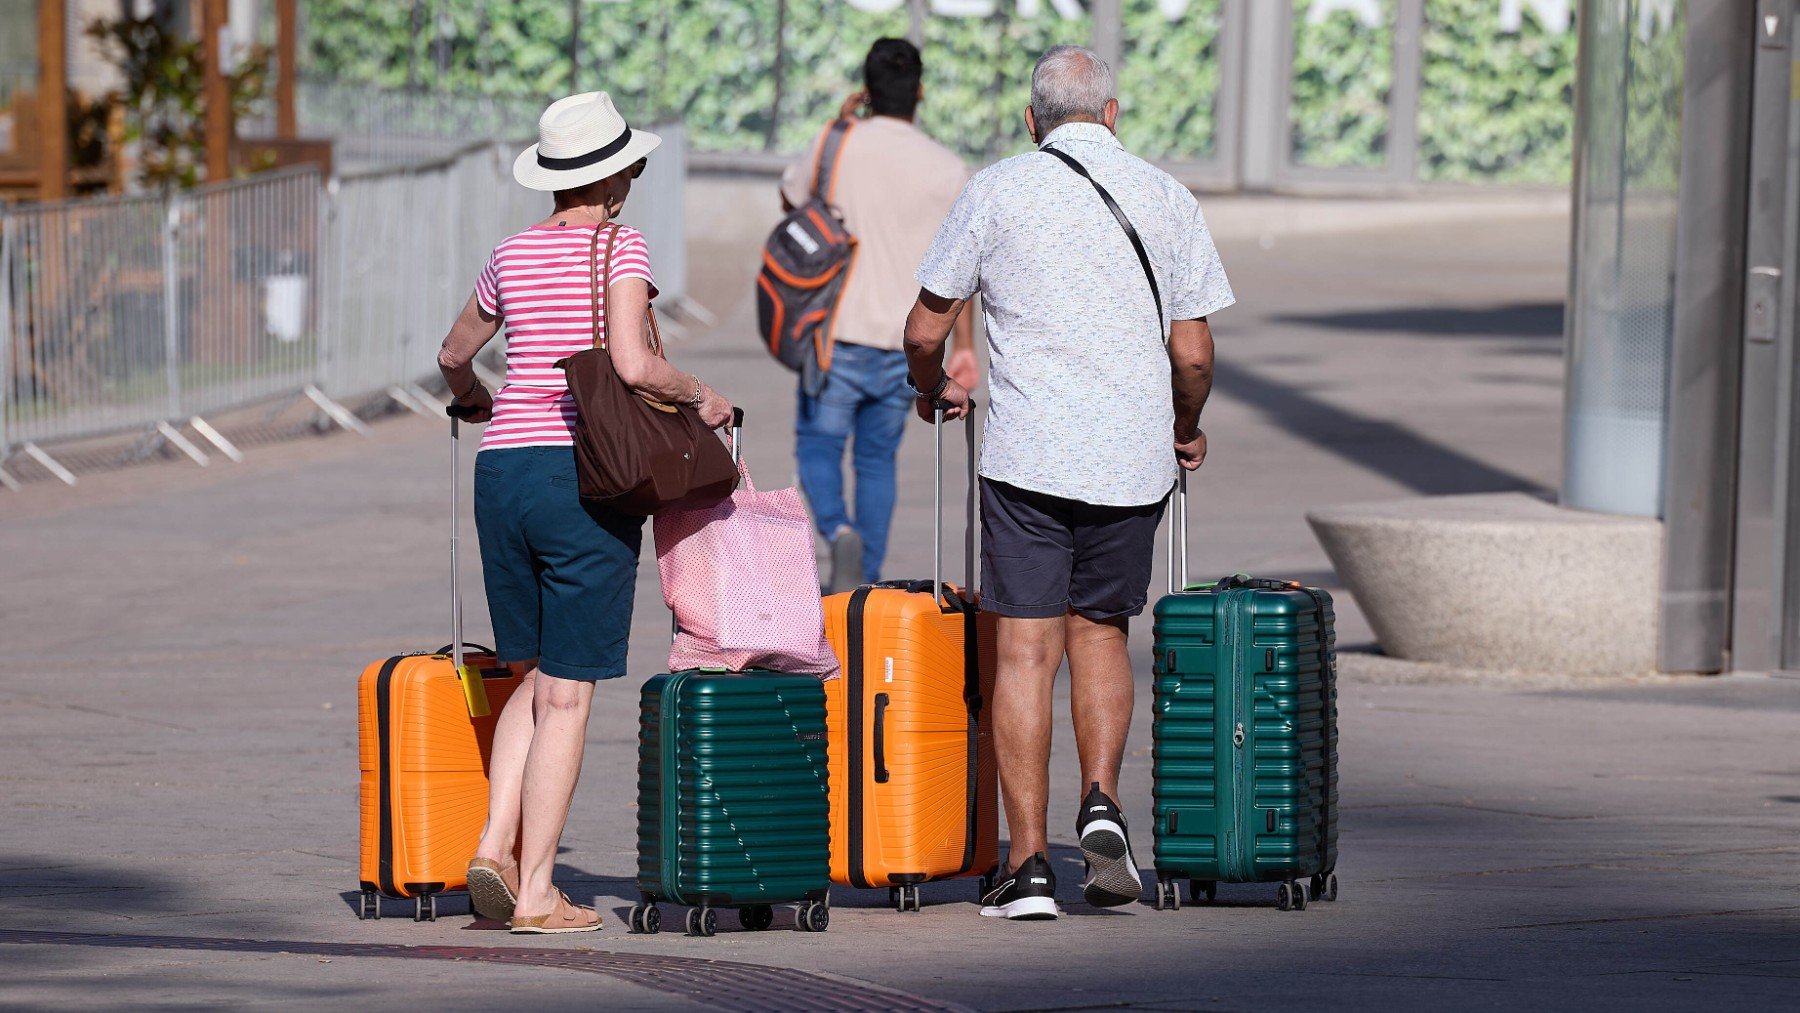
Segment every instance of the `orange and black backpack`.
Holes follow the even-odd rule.
[[[780,221],[765,243],[762,267],[756,281],[759,328],[769,351],[776,359],[802,376],[803,390],[816,396],[830,367],[838,303],[855,254],[857,240],[847,232],[837,209],[831,204],[837,165],[853,121],[842,117],[828,126],[819,144],[809,199]]]

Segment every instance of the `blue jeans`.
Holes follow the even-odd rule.
[[[912,409],[913,393],[906,381],[907,363],[903,352],[840,343],[834,350],[831,368],[817,398],[800,391],[796,421],[796,453],[800,482],[810,504],[819,533],[829,539],[843,525],[854,527],[863,542],[863,580],[869,583],[880,579],[896,496],[896,459],[907,418]],[[855,517],[849,514],[844,493],[843,460],[847,442],[854,433]]]

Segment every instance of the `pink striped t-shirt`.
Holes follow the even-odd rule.
[[[576,411],[562,371],[553,364],[593,345],[595,326],[590,287],[594,268],[589,249],[597,225],[535,226],[508,238],[496,247],[477,280],[475,294],[481,308],[503,319],[507,334],[506,383],[494,396],[494,408],[479,449],[572,445]],[[639,231],[621,225],[615,244],[608,287],[626,278],[640,278],[649,283],[652,298],[658,293],[650,270],[648,245]],[[600,256],[604,256],[606,237],[601,237]]]

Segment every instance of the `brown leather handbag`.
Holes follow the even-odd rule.
[[[694,408],[652,401],[632,390],[617,374],[609,353],[610,314],[606,313],[606,292],[619,226],[610,223],[596,230],[590,252],[593,269],[591,301],[595,322],[594,346],[556,363],[564,372],[578,414],[574,434],[580,497],[626,514],[649,516],[676,504],[697,506],[715,503],[736,489],[740,474],[725,444],[707,428]],[[653,308],[649,313],[649,342],[654,355],[664,354]],[[600,256],[600,233],[607,234],[604,256]]]

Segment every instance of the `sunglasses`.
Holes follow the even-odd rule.
[[[647,159],[640,159],[629,167],[629,171],[631,178],[635,179],[641,177],[647,166]]]

